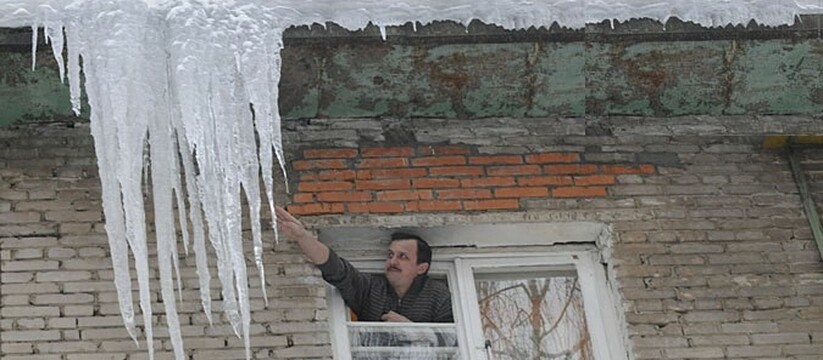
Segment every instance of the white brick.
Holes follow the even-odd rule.
[[[47,257],[57,259],[70,258],[76,256],[77,252],[76,250],[69,248],[50,248],[47,253]]]
[[[57,238],[53,237],[27,237],[23,238],[4,238],[0,239],[2,242],[2,247],[6,249],[21,248],[49,247],[57,246],[58,244]]]
[[[3,267],[3,271],[15,272],[16,271],[26,271],[49,270],[57,270],[59,266],[59,261],[43,260],[31,260],[29,261],[11,261],[5,262]]]
[[[778,334],[758,334],[752,335],[752,342],[754,345],[773,344],[805,344],[810,342],[810,335],[805,333],[782,333]]]
[[[125,353],[81,353],[79,354],[67,354],[66,357],[67,360],[125,360],[127,356]]]
[[[90,316],[94,314],[94,306],[90,305],[67,305],[63,307],[63,316]]]
[[[77,281],[90,280],[92,276],[91,272],[87,271],[68,271],[62,270],[64,271],[38,272],[36,274],[35,281],[40,282],[70,282]]]
[[[5,360],[61,360],[61,355],[53,355],[33,354],[31,355],[6,355],[2,358]]]
[[[36,345],[37,350],[42,353],[57,353],[61,354],[64,353],[87,352],[91,352],[97,350],[98,344],[93,342],[71,341],[64,341],[60,342],[43,342]]]
[[[43,258],[43,253],[42,249],[20,249],[14,252],[13,259],[36,259]]]
[[[8,358],[9,354],[30,354],[34,353],[34,345],[31,343],[27,343],[0,343],[0,354],[4,354],[7,356],[3,359]]]
[[[40,318],[23,318],[16,321],[19,329],[28,330],[43,329],[46,327],[44,319]]]
[[[36,317],[40,316],[47,317],[54,317],[59,316],[60,312],[59,308],[55,306],[5,306],[0,309],[0,316],[4,317]]]
[[[47,323],[47,327],[51,329],[73,329],[77,327],[77,319],[72,317],[61,317],[59,318],[49,318]]]
[[[29,305],[30,297],[29,295],[6,295],[2,297],[2,304],[5,306],[12,306]]]
[[[14,284],[4,285],[0,286],[0,291],[5,294],[34,294],[51,293],[55,293],[59,292],[59,288],[56,284],[52,283],[22,283],[20,284]]]
[[[671,359],[700,359],[723,358],[724,354],[723,349],[718,347],[699,347],[695,348],[668,348],[663,351]]]
[[[54,341],[60,339],[60,332],[53,330],[38,331],[36,330],[18,331],[13,330],[11,331],[3,331],[3,342],[19,342],[30,341],[34,342],[47,341]]]
[[[34,297],[33,304],[38,305],[63,304],[76,304],[93,303],[94,299],[94,296],[90,294],[49,294],[47,295],[35,295]]]
[[[0,283],[4,284],[15,283],[24,283],[32,281],[34,278],[34,272],[18,272],[16,273],[0,273]]]

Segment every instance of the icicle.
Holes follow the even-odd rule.
[[[387,37],[387,31],[385,25],[378,25],[381,35],[382,40],[385,41],[386,41]]]
[[[104,97],[97,95],[107,93],[107,87],[104,82],[91,81],[86,83],[86,90],[89,95],[89,100],[93,110],[90,115],[91,132],[95,141],[95,150],[100,174],[104,213],[106,217],[106,230],[111,252],[115,282],[121,313],[126,329],[133,340],[137,342],[131,294],[131,281],[128,258],[128,243],[125,236],[126,230],[123,200],[117,175],[114,171],[104,171],[108,169],[116,169],[117,159],[118,138],[114,126],[104,125],[102,118],[106,112],[107,102]],[[144,316],[144,323],[148,325],[146,333],[149,337],[151,333],[151,310],[147,303],[141,295],[140,302]],[[87,76],[91,79],[98,79],[93,61],[89,60],[86,69]],[[79,50],[86,50],[80,46],[80,38],[74,38],[77,43],[71,47],[79,58]],[[153,359],[152,342],[148,342],[150,359]],[[72,84],[76,84],[79,80],[73,76]],[[137,261],[138,268],[142,269],[142,263]],[[70,30],[69,35],[76,34]],[[143,290],[143,282],[139,288]]]
[[[31,58],[32,56],[31,70],[34,71],[36,70],[36,55],[38,44],[38,28],[35,24],[31,26],[32,32],[32,43]]]
[[[67,47],[68,57],[67,66],[70,94],[70,102],[72,106],[72,110],[76,116],[80,116],[81,108],[81,104],[80,100],[81,96],[80,83],[80,58],[81,46],[77,32],[77,28],[73,22],[69,22],[66,27],[67,42],[71,45]]]
[[[53,55],[57,62],[58,65],[59,77],[62,84],[65,79],[65,63],[62,55],[64,46],[64,35],[62,26],[53,23],[51,24],[46,24],[44,33],[48,42],[50,43]]]
[[[189,215],[191,218],[193,237],[193,245],[196,261],[196,271],[198,275],[201,304],[203,308],[210,325],[213,324],[212,316],[210,286],[210,281],[211,277],[208,265],[207,254],[205,243],[205,235],[203,229],[202,211],[200,203],[199,190],[194,174],[194,167],[187,141],[178,141],[184,171],[186,190],[189,195]],[[178,138],[183,135],[178,134]]]
[[[172,202],[174,178],[178,176],[173,161],[159,161],[151,163],[151,176],[154,204],[158,264],[162,298],[167,319],[168,328],[176,359],[184,359],[183,347],[179,321],[174,300],[174,286],[172,278],[172,269],[177,274],[178,286],[180,281],[177,257],[176,240]],[[170,119],[155,115],[150,121],[149,127],[150,151],[151,159],[172,159],[176,156],[173,147],[173,134]],[[181,296],[182,296],[182,289],[178,289]],[[157,106],[162,107],[162,103]]]

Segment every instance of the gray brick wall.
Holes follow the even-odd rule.
[[[472,120],[417,119],[333,119],[291,121],[284,124],[287,158],[297,161],[305,149],[346,147],[452,145],[470,148],[477,154],[580,153],[582,161],[604,166],[614,164],[655,164],[654,174],[620,174],[603,197],[521,198],[518,210],[491,210],[466,214],[445,212],[371,216],[348,214],[303,217],[313,228],[345,224],[368,226],[440,224],[457,219],[488,222],[592,220],[609,224],[614,231],[613,266],[619,288],[633,354],[638,359],[819,359],[823,348],[823,266],[808,227],[786,159],[780,151],[762,149],[763,135],[821,131],[819,121],[807,118],[700,118],[673,119],[631,118],[587,119],[494,119]],[[128,338],[120,322],[103,225],[97,174],[88,128],[51,126],[0,129],[0,264],[2,288],[0,299],[0,354],[5,359],[141,359],[146,357]],[[264,308],[257,282],[252,280],[253,353],[256,358],[330,358],[325,292],[317,273],[287,241],[265,251],[270,307]],[[210,328],[199,306],[193,259],[185,259],[183,304],[179,304],[187,350],[193,359],[242,358],[242,344],[222,320]],[[171,357],[170,344],[162,329],[163,315],[157,315],[156,349],[161,349],[159,358]],[[823,177],[810,173],[814,190],[823,195]],[[823,156],[823,152],[805,154],[810,170]],[[154,286],[153,300],[159,300],[159,286]],[[278,199],[291,200],[280,191]],[[291,176],[292,186],[300,180]]]
[[[48,125],[39,127],[0,128],[0,357],[11,360],[58,359],[147,359],[144,338],[139,348],[129,339],[120,317],[102,216],[101,197],[91,136],[87,124],[72,128],[59,125]],[[253,265],[248,270],[255,278],[251,280],[252,334],[251,345],[254,358],[331,358],[327,332],[325,291],[313,268],[307,264],[290,243],[282,242],[275,246],[270,232],[265,254],[270,300],[268,309],[264,305]],[[182,259],[183,301],[177,304],[187,353],[191,359],[244,359],[243,342],[234,336],[230,326],[221,316],[219,282],[215,277],[211,281],[215,324],[210,327],[200,304],[197,278],[193,256]],[[152,281],[156,359],[174,359],[166,329],[158,282]],[[138,310],[138,324],[143,324]],[[156,274],[156,262],[151,264]]]

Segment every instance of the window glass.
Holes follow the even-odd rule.
[[[460,358],[457,342],[457,332],[455,323],[412,323],[390,322],[374,322],[358,321],[357,316],[350,308],[346,307],[347,312],[346,331],[349,349],[353,360],[374,360],[383,359],[406,360],[455,360]],[[433,268],[428,275],[430,281],[439,282],[449,287],[449,282],[446,273]],[[379,273],[367,268],[365,272],[374,273]]]
[[[487,353],[492,360],[552,359],[583,360],[594,359],[591,341],[585,318],[582,293],[577,275],[573,272],[551,272],[544,276],[536,276],[532,273],[496,274],[475,274],[475,282],[482,326],[486,342]]]
[[[442,360],[459,359],[458,350],[456,342],[456,330],[454,324],[441,324],[425,323],[412,324],[386,323],[350,323],[348,327],[352,359],[366,360],[389,359],[421,359]]]

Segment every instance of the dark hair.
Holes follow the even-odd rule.
[[[420,236],[409,233],[401,232],[396,232],[391,235],[391,242],[402,240],[415,240],[417,244],[417,264],[427,263],[431,266],[432,251],[430,245],[424,240]]]

